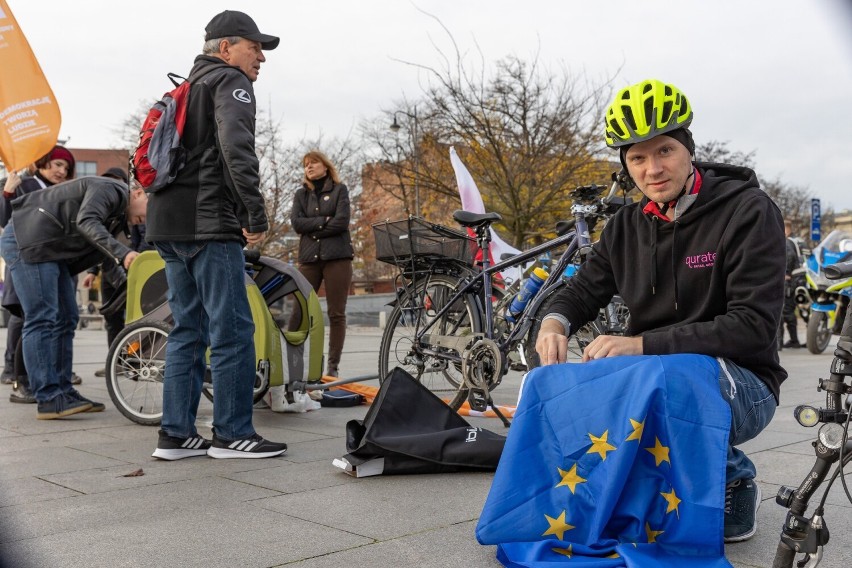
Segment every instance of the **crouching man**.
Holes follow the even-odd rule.
[[[130,192],[124,181],[100,177],[83,177],[22,196],[12,202],[13,214],[0,239],[0,251],[10,269],[25,317],[22,336],[23,352],[31,387],[37,402],[37,419],[55,419],[78,413],[103,410],[105,405],[86,399],[71,384],[73,339],[79,316],[73,275],[107,259],[127,269],[139,254],[115,238],[131,224],[145,223],[148,198],[141,188]]]

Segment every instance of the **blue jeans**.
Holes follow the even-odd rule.
[[[754,438],[768,425],[774,415],[777,403],[770,389],[753,373],[747,369],[738,366],[728,360],[722,360],[724,367],[720,369],[719,382],[721,394],[731,407],[732,417],[726,468],[726,484],[742,479],[753,479],[756,474],[756,467],[743,451],[734,447]],[[730,375],[730,380],[725,372],[725,368]]]
[[[217,438],[228,441],[250,437],[255,433],[252,423],[253,392],[256,362],[253,338],[254,326],[247,297],[242,247],[235,241],[171,241],[154,243],[165,263],[169,303],[174,319],[174,326],[167,343],[165,376],[164,381],[162,430],[168,435],[181,438],[197,435],[195,423],[206,367],[206,353],[209,345],[214,395],[213,431]]]
[[[0,249],[3,257],[9,267],[21,305],[25,315],[22,333],[23,354],[30,385],[37,402],[46,402],[61,394],[68,394],[74,389],[71,383],[74,334],[79,318],[75,286],[72,276],[64,262],[29,263],[21,260],[13,224],[10,220],[0,239]]]

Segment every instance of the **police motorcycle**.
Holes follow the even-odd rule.
[[[839,334],[845,320],[846,308],[852,295],[852,277],[841,280],[828,280],[824,274],[825,267],[852,259],[852,233],[841,230],[834,230],[814,250],[806,263],[806,274],[807,292],[811,301],[809,317],[807,321],[806,343],[809,351],[814,354],[822,353],[826,348],[833,334]]]

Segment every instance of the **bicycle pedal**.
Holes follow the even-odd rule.
[[[485,392],[477,389],[471,389],[468,395],[468,400],[471,410],[482,412],[486,411],[488,406],[488,397]]]

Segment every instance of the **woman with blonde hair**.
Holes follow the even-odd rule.
[[[291,225],[300,238],[298,261],[300,271],[317,291],[324,282],[330,331],[327,376],[337,377],[346,331],[346,304],[352,280],[352,260],[354,255],[349,228],[351,214],[348,188],[341,182],[336,169],[327,156],[315,149],[303,156],[304,178],[302,187],[297,190],[291,214]]]

